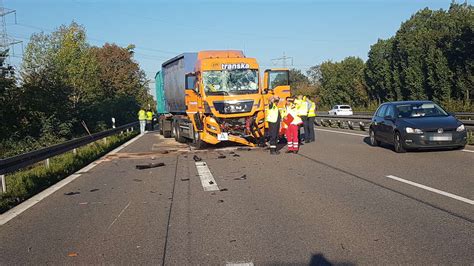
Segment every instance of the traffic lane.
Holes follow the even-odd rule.
[[[118,159],[103,162],[90,171],[26,211],[0,228],[0,248],[2,254],[0,264],[39,264],[50,263],[54,264],[65,263],[92,264],[105,263],[161,263],[165,234],[176,160],[175,155],[159,157],[159,160],[165,162],[165,167],[139,171],[134,168],[137,163],[150,162],[144,159]],[[81,194],[64,195],[72,192]]]
[[[247,152],[238,152],[239,157],[224,153],[226,159],[217,159],[218,154],[209,153],[200,156],[208,165],[221,191],[205,192],[196,176],[194,161],[190,161],[184,172],[177,175],[191,176],[189,181],[177,182],[170,225],[170,234],[166,260],[167,264],[189,264],[198,262],[204,264],[220,264],[228,262],[253,262],[257,264],[307,264],[311,262],[324,260],[331,263],[423,263],[472,262],[472,224],[399,194],[356,178],[326,166],[309,162],[298,155],[286,154],[271,156],[266,152],[254,150]]]
[[[470,199],[474,199],[474,180],[471,175],[474,171],[474,154],[460,151],[447,150],[419,152],[411,152],[404,154],[395,153],[388,144],[381,147],[373,147],[368,144],[368,139],[364,137],[317,130],[318,137],[316,142],[303,146],[302,153],[318,161],[332,165],[336,165],[342,169],[361,176],[369,175],[371,181],[394,188],[409,192],[411,196],[423,196],[422,199],[427,199],[431,202],[446,208],[454,207],[472,218],[472,205],[444,197],[440,195],[389,179],[385,176],[392,175],[434,188],[458,195]],[[342,133],[351,133],[346,131]]]

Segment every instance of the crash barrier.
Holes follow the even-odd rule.
[[[323,114],[319,113],[315,119],[315,123],[317,126],[330,127],[337,127],[345,129],[358,129],[364,131],[368,130],[371,122],[372,116],[355,114],[351,116],[338,116]],[[474,131],[474,113],[455,113],[455,116],[459,118],[466,118],[460,120],[470,132]]]
[[[138,122],[134,122],[104,131],[86,136],[74,139],[66,142],[41,149],[0,160],[0,176],[1,188],[0,192],[6,192],[5,176],[4,175],[32,165],[40,161],[44,161],[47,168],[49,165],[49,158],[65,153],[72,150],[75,152],[75,149],[94,142],[103,138],[105,142],[107,137],[119,133],[133,131],[139,124]]]

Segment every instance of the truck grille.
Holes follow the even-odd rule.
[[[230,114],[243,113],[250,112],[252,109],[254,102],[253,100],[244,100],[240,101],[215,101],[213,102],[215,110],[217,111],[221,114]]]

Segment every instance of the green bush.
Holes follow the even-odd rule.
[[[50,159],[50,167],[46,168],[41,162],[32,168],[16,172],[5,176],[6,180],[7,192],[4,194],[0,194],[0,213],[4,213],[11,208],[33,196],[82,168],[126,141],[137,135],[137,130],[131,133],[107,137],[107,142],[106,144],[101,140],[77,149],[77,155],[70,152],[51,158]]]

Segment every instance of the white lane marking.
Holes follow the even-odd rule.
[[[474,205],[474,200],[471,200],[457,195],[440,190],[433,188],[417,183],[407,180],[391,175],[386,176],[386,177],[408,184],[427,190],[435,193],[439,194],[458,200],[469,204]]]
[[[360,134],[355,133],[345,132],[330,130],[316,128],[315,130],[320,131],[330,132],[335,133],[344,134],[357,136],[368,137],[368,135]]]
[[[0,215],[0,226],[5,224],[9,221],[36,204],[47,197],[55,192],[73,181],[77,178],[81,176],[81,174],[86,173],[93,168],[99,164],[103,161],[102,159],[109,155],[114,154],[134,142],[143,135],[139,135],[113,150],[99,159],[93,162],[81,169],[50,187],[46,189],[22,203],[11,209],[3,214]]]
[[[474,150],[462,149],[464,150],[460,150],[466,152],[474,153]]]
[[[227,261],[226,266],[254,266],[253,262],[228,262]]]
[[[122,210],[119,214],[108,227],[106,231],[108,231],[118,219],[130,205],[131,203],[131,201],[128,202],[128,203]]]
[[[219,189],[215,180],[207,165],[207,163],[203,162],[195,162],[198,173],[201,180],[201,184],[202,184],[204,191],[215,191],[219,190]]]

